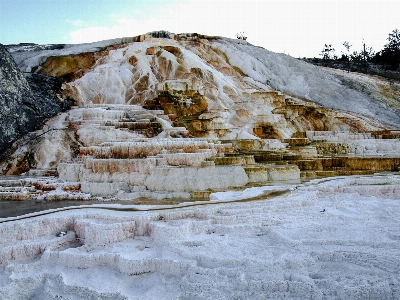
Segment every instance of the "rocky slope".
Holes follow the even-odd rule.
[[[319,68],[286,55],[274,53],[243,41],[195,34],[171,34],[167,32],[154,32],[145,35],[84,45],[32,46],[21,45],[8,47],[20,68],[26,72],[33,72],[32,76],[56,76],[65,80],[62,89],[63,97],[71,99],[79,106],[49,121],[40,131],[29,134],[14,144],[16,150],[0,167],[3,174],[59,174],[61,181],[71,182],[74,190],[85,195],[112,196],[122,199],[136,199],[140,197],[190,197],[209,194],[210,191],[265,183],[278,180],[298,179],[302,176],[348,175],[378,171],[397,171],[400,163],[397,156],[400,148],[398,140],[400,124],[399,86],[378,78],[352,77]],[[71,185],[52,182],[54,190],[71,190]]]
[[[19,137],[42,126],[46,119],[54,116],[69,106],[67,101],[63,102],[57,96],[57,91],[60,90],[62,82],[57,78],[52,78],[37,74],[30,74],[25,77],[3,45],[0,45],[0,104],[1,108],[0,129],[0,152],[2,153],[10,147],[11,143]]]
[[[324,107],[342,111],[346,111],[371,117],[385,123],[400,126],[399,108],[385,105],[372,95],[348,83],[345,79],[330,74],[322,69],[283,54],[274,53],[262,48],[253,46],[242,40],[234,40],[217,37],[208,37],[195,34],[176,35],[163,32],[163,38],[153,38],[160,33],[151,33],[143,36],[105,41],[91,44],[38,47],[24,51],[27,46],[15,46],[9,48],[18,64],[23,71],[66,78],[70,83],[64,86],[79,103],[139,104],[144,105],[147,100],[154,100],[163,88],[163,84],[170,80],[178,82],[194,79],[199,81],[198,88],[206,93],[205,98],[210,106],[207,111],[222,109],[227,109],[229,113],[236,111],[247,102],[252,103],[251,95],[256,91],[280,91],[304,100],[309,100]]]

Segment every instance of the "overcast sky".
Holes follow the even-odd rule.
[[[244,32],[249,42],[275,52],[281,52],[297,57],[318,57],[325,43],[334,47],[338,56],[344,51],[343,42],[347,41],[353,45],[352,50],[361,50],[362,40],[376,51],[381,50],[386,43],[386,39],[392,30],[400,27],[400,1],[299,1],[245,0],[241,1],[211,0],[0,0],[0,43],[7,44],[26,42],[42,43],[84,43],[120,37],[133,36],[156,30],[166,30],[174,33],[191,32],[235,38],[235,33]]]

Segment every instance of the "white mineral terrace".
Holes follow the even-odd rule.
[[[384,88],[371,76],[369,85],[355,84],[351,75],[336,75],[286,55],[273,53],[240,40],[212,38],[195,42],[185,35],[176,39],[158,39],[144,34],[137,43],[128,38],[125,44],[105,51],[94,65],[66,75],[74,79],[63,84],[63,92],[80,105],[49,120],[40,130],[28,134],[13,144],[15,151],[6,162],[0,164],[1,174],[24,174],[20,177],[0,178],[0,205],[11,202],[17,213],[0,218],[0,300],[29,299],[41,300],[60,299],[305,299],[400,299],[400,140],[397,90],[387,82]],[[47,70],[43,63],[47,58],[82,53],[72,59],[85,61],[93,47],[113,45],[123,42],[116,40],[84,45],[69,45],[63,49],[16,54],[21,70]],[[65,206],[22,215],[20,207],[26,204],[47,207],[56,202]],[[68,68],[49,65],[47,72],[65,72]],[[68,206],[67,201],[82,201],[80,206]]]
[[[45,211],[24,216],[0,219],[0,299],[247,299],[400,299],[400,175],[393,173],[369,176],[354,176],[315,180],[305,184],[251,188],[242,191],[211,193],[212,201],[185,203],[173,206],[94,205]]]
[[[147,110],[138,105],[91,104],[86,107],[77,107],[50,120],[43,129],[34,134],[44,137],[31,145],[37,169],[32,169],[26,174],[34,177],[18,181],[14,187],[0,181],[0,198],[8,200],[22,200],[27,199],[50,200],[74,199],[83,200],[102,198],[124,200],[134,200],[143,197],[154,199],[193,198],[200,197],[207,198],[211,192],[233,190],[244,187],[249,184],[260,185],[287,180],[299,180],[301,175],[298,165],[306,171],[306,176],[324,176],[343,175],[333,173],[339,168],[349,170],[347,174],[355,174],[351,170],[397,171],[400,142],[397,131],[387,131],[392,135],[392,139],[376,138],[370,133],[358,133],[346,131],[306,131],[302,138],[278,139],[257,139],[253,136],[246,139],[221,140],[216,138],[189,138],[187,130],[183,127],[171,127],[171,121],[159,110]],[[344,162],[335,165],[326,172],[321,161],[313,161],[325,155],[330,156],[334,155],[353,158],[373,158],[372,160]],[[275,153],[277,162],[256,163],[253,155],[269,155],[268,151]],[[152,125],[154,121],[160,128],[160,132],[153,137],[147,137],[147,131]],[[58,172],[58,178],[37,178],[50,169]],[[78,156],[72,158],[72,138],[76,138]],[[297,165],[284,159],[284,155],[302,160]],[[252,152],[248,155],[237,154],[237,148]],[[19,159],[16,155],[15,162]]]
[[[221,190],[243,186],[249,183],[262,183],[279,180],[300,179],[299,167],[292,165],[275,167],[271,165],[257,167],[252,156],[247,159],[240,157],[227,158],[216,165],[214,160],[236,152],[231,143],[222,143],[218,139],[171,138],[171,136],[187,136],[187,129],[179,127],[171,127],[169,120],[163,119],[162,111],[154,110],[146,110],[139,106],[131,105],[92,105],[82,108],[76,108],[67,113],[63,122],[63,126],[75,128],[81,145],[78,158],[57,163],[57,169],[60,179],[80,187],[79,191],[85,195],[116,198],[126,200],[147,197],[158,199],[163,198],[191,198],[194,192]],[[153,138],[147,138],[141,131],[155,117],[161,120],[162,132]],[[277,140],[259,140],[261,149],[282,149],[286,146]],[[49,147],[56,147],[56,145],[42,147],[43,155],[37,154],[38,158],[42,157],[48,160]],[[44,199],[55,196],[56,192],[40,196]],[[66,190],[59,182],[59,190]],[[81,194],[76,194],[77,198],[82,198]],[[129,131],[119,127],[126,127]]]

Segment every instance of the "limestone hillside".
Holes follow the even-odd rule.
[[[397,152],[400,123],[400,85],[381,78],[318,67],[287,55],[274,53],[241,40],[190,34],[173,34],[162,31],[138,36],[78,45],[43,45],[23,44],[6,46],[25,77],[42,76],[64,80],[57,98],[76,104],[73,109],[48,120],[39,131],[13,137],[13,152],[3,159],[0,169],[3,174],[39,173],[34,170],[49,170],[70,182],[82,182],[76,186],[91,193],[102,189],[106,191],[169,190],[175,188],[170,172],[178,172],[175,178],[206,178],[212,168],[216,177],[195,184],[187,182],[187,186],[199,191],[273,180],[299,178],[299,172],[335,170],[362,170],[370,172],[365,163],[355,162],[327,160],[321,156],[341,154],[348,156]],[[294,167],[287,167],[287,174],[274,177],[265,164],[260,168],[254,163],[279,161],[291,159]],[[384,167],[381,161],[378,170],[397,170],[398,165],[391,160]],[[371,138],[391,138],[389,142],[374,141],[371,149]],[[161,166],[186,166],[189,173],[176,169]],[[18,75],[25,90],[31,90],[22,75]],[[213,165],[232,165],[231,169],[214,168]],[[31,106],[41,107],[36,97]],[[239,170],[236,165],[250,166]],[[2,104],[10,100],[4,95]],[[171,181],[163,182],[159,178],[164,177]],[[105,184],[118,183],[111,188]],[[358,139],[355,144],[348,139]],[[0,89],[8,91],[4,84]],[[229,179],[235,171],[237,176]],[[187,191],[182,187],[176,191]],[[94,183],[101,183],[97,189]]]

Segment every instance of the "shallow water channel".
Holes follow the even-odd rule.
[[[36,212],[46,211],[45,210],[76,206],[98,204],[110,204],[133,205],[171,205],[186,202],[204,201],[204,199],[168,199],[158,200],[143,198],[128,201],[106,200],[71,200],[49,201],[37,201],[36,199],[26,200],[0,200],[0,218],[14,217]],[[267,185],[271,186],[274,185],[278,186],[293,185],[297,185],[310,180],[299,179],[299,180],[276,182],[262,185]],[[22,177],[10,176],[0,176],[0,180],[4,180],[17,179]],[[244,187],[239,190],[243,190],[247,187]]]
[[[140,205],[164,205],[177,204],[183,202],[189,202],[196,201],[199,199],[167,199],[163,200],[143,199],[139,199],[132,201],[100,201],[96,200],[80,201],[73,200],[51,201],[43,201],[37,202],[34,198],[33,200],[13,201],[0,201],[0,218],[14,217],[36,212],[52,209],[62,208],[66,207],[97,204],[103,204]]]

